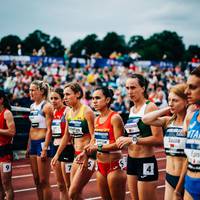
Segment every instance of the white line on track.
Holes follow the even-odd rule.
[[[36,187],[33,187],[31,188],[24,189],[14,190],[15,194],[16,193],[30,191],[36,190]],[[161,189],[165,187],[165,185],[161,185],[157,186],[157,189]],[[90,198],[84,200],[89,200],[98,199],[102,197],[93,197],[95,198]],[[51,188],[54,188],[58,186],[54,184],[55,185],[51,185]],[[129,194],[131,192],[127,191],[126,194]]]
[[[31,177],[33,176],[31,172],[30,174],[26,174],[22,175],[12,176],[12,179],[16,179],[20,178]],[[165,172],[165,169],[159,169],[159,172]],[[89,183],[90,182],[96,181],[96,179],[90,179]],[[52,170],[51,173],[54,173]]]

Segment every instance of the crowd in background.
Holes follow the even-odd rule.
[[[107,86],[115,91],[114,98],[115,99],[112,105],[113,109],[121,113],[125,113],[129,110],[130,104],[125,91],[125,83],[127,75],[133,72],[141,72],[146,77],[149,82],[148,93],[149,91],[149,98],[160,107],[166,106],[167,91],[175,84],[185,82],[189,74],[190,70],[189,68],[183,71],[179,65],[173,68],[161,68],[158,66],[152,66],[147,69],[136,66],[124,67],[126,66],[115,66],[100,68],[94,68],[89,65],[83,67],[75,68],[55,63],[45,66],[40,60],[37,64],[31,63],[20,63],[12,62],[8,65],[0,61],[0,88],[4,89],[9,94],[12,105],[29,107],[31,103],[29,96],[29,89],[30,83],[34,80],[43,80],[49,83],[54,88],[63,87],[67,82],[76,81],[81,84],[85,93],[84,99],[85,103],[89,105],[91,100],[91,94],[96,86]]]

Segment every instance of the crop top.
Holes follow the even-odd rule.
[[[90,133],[89,134],[89,129],[87,121],[84,117],[84,111],[86,108],[86,106],[84,105],[82,105],[79,111],[76,116],[72,117],[72,110],[71,108],[67,116],[68,126],[68,130],[71,136],[75,138],[80,138],[84,136],[85,135],[89,135]]]
[[[110,144],[115,142],[114,131],[113,132],[113,127],[111,123],[111,119],[114,114],[116,114],[116,112],[112,111],[109,115],[108,117],[104,123],[100,123],[100,116],[98,116],[96,120],[94,134],[96,141],[96,143],[97,145],[102,144],[102,145],[105,144]]]
[[[199,110],[197,110],[194,114],[191,120],[190,121],[188,128],[187,139],[186,138],[185,154],[187,155],[188,161],[188,168],[190,171],[199,172],[200,172],[200,123],[197,118],[199,114]]]
[[[178,126],[173,124],[173,122],[167,126],[165,130],[164,139],[164,146],[166,154],[167,155],[173,156],[177,156],[184,157],[185,155],[184,151],[186,139],[186,135],[183,132],[183,126]]]
[[[55,138],[62,138],[62,137],[64,134],[66,123],[66,118],[65,120],[66,114],[66,107],[63,107],[63,108],[59,110],[55,110],[54,112],[54,116],[53,118],[51,127],[52,131],[52,137]]]
[[[131,137],[135,136],[138,137],[147,137],[152,135],[151,129],[149,125],[144,124],[141,119],[144,116],[146,107],[150,102],[151,101],[146,101],[146,102],[140,109],[137,113],[133,113],[132,109],[135,107],[132,107],[130,111],[129,117],[126,124],[125,125],[125,129],[127,133],[128,136]]]
[[[29,118],[31,122],[31,126],[34,128],[47,128],[46,123],[45,117],[43,112],[42,111],[43,108],[46,103],[44,100],[38,105],[37,106],[34,102],[31,106],[30,109],[30,113]]]
[[[0,146],[5,146],[3,145],[10,144],[12,141],[12,137],[4,135],[0,135]],[[7,129],[8,128],[6,122],[5,117],[4,119],[4,114],[7,109],[4,109],[0,114],[0,129]]]

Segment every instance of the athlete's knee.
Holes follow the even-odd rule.
[[[34,182],[36,186],[36,187],[40,187],[40,181],[39,177],[34,177]]]
[[[64,184],[60,183],[56,184],[58,185],[58,188],[60,192],[62,192],[66,190],[66,188]]]
[[[2,180],[2,185],[4,190],[7,191],[11,189],[12,189],[12,184],[11,180]]]
[[[39,183],[42,188],[44,188],[50,185],[49,184],[49,183],[47,179],[46,178],[42,178],[41,180],[40,178],[40,183]]]
[[[75,200],[79,198],[77,198],[80,194],[80,192],[78,192],[74,189],[70,189],[69,191],[69,195],[70,199]]]

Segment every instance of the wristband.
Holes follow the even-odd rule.
[[[98,144],[98,146],[97,150],[100,152],[102,152],[102,150],[103,144]]]

